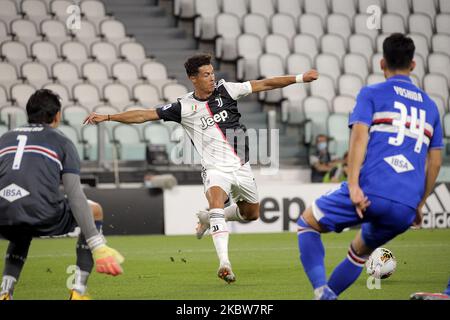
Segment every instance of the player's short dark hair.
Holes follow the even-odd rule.
[[[414,56],[415,50],[415,46],[413,40],[403,34],[399,33],[394,33],[385,39],[383,43],[383,55],[387,65],[388,69],[393,70],[403,70],[409,68]]]
[[[28,123],[45,123],[47,124],[52,123],[57,113],[61,110],[61,104],[59,95],[50,90],[46,89],[41,89],[32,94],[27,103],[26,107],[28,118]]]
[[[197,75],[199,71],[199,68],[205,65],[210,65],[211,63],[212,56],[209,54],[199,54],[191,57],[184,64],[188,77]]]

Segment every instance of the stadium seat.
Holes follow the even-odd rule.
[[[355,15],[356,14],[356,10],[355,1],[353,0],[342,0],[338,1],[331,1],[331,11],[336,14],[340,14],[344,15],[351,21]]]
[[[98,134],[99,126],[87,125],[82,128],[82,140],[84,144],[84,152],[86,160],[94,161],[98,160]],[[112,160],[114,151],[113,150],[113,146],[110,142],[110,136],[108,130],[104,130],[105,148],[104,150],[105,154],[105,160]]]
[[[83,145],[80,140],[79,135],[76,129],[69,125],[65,124],[60,124],[57,129],[61,131],[67,138],[73,142],[79,155],[80,159],[84,159],[84,149]]]
[[[442,121],[444,115],[448,110],[446,104],[442,98],[442,97],[432,94],[429,95],[429,96],[435,103],[437,107]]]
[[[273,1],[271,0],[249,0],[249,5],[250,13],[257,14],[261,15],[265,17],[267,21],[270,21],[271,17],[275,14],[275,10]]]
[[[35,41],[31,46],[31,52],[32,56],[37,58],[41,63],[45,64],[48,69],[50,70],[52,65],[60,59],[58,54],[58,50],[54,43],[47,41]]]
[[[244,33],[248,34],[252,34],[257,36],[259,37],[261,41],[269,34],[269,29],[268,22],[264,16],[257,14],[249,14],[244,17],[243,24],[243,29]]]
[[[282,96],[283,100],[281,104],[282,117],[282,121],[291,124],[301,124],[305,119],[303,109],[303,101],[308,97],[307,86],[303,84],[296,84],[282,88]]]
[[[140,69],[143,64],[151,61],[151,59],[146,56],[146,54],[145,49],[141,43],[137,42],[125,42],[120,45],[120,55],[124,57],[130,62],[134,64],[139,71]]]
[[[383,74],[381,73],[376,73],[374,74],[370,74],[367,78],[366,83],[367,85],[371,85],[383,82],[385,81],[385,78]]]
[[[142,75],[153,85],[157,86],[159,93],[159,97],[162,97],[162,90],[163,86],[169,83],[173,83],[174,81],[173,79],[169,79],[167,74],[167,70],[164,64],[154,61],[148,62],[143,65],[141,71]]]
[[[405,23],[403,18],[399,15],[390,13],[391,14],[384,14],[381,21],[382,27],[382,32],[389,35],[393,33],[405,33],[406,31]]]
[[[160,99],[159,91],[157,87],[151,84],[138,84],[133,87],[133,96],[140,104],[144,106],[153,107],[164,103],[165,102]]]
[[[100,92],[106,84],[113,82],[113,80],[110,76],[106,66],[99,62],[93,61],[89,61],[82,65],[81,69],[82,73],[82,76],[97,87]]]
[[[217,36],[215,44],[215,50],[217,59],[229,62],[230,61],[235,61],[237,58],[237,38],[242,32],[239,19],[238,17],[232,14],[224,13],[220,13],[217,18],[216,23]]]
[[[188,93],[188,89],[183,85],[178,83],[167,83],[169,84],[164,85],[162,95],[163,93],[162,97],[169,103],[176,102],[178,98],[183,96]]]
[[[90,111],[87,108],[80,105],[70,105],[62,108],[62,116],[64,123],[65,123],[76,129],[79,135],[81,135],[81,130],[83,122],[87,117],[88,116]]]
[[[8,30],[7,26],[4,22],[0,20],[0,37],[1,41],[11,40],[12,38],[12,34],[11,36]]]
[[[445,54],[438,53],[434,53],[430,55],[429,54],[428,60],[429,72],[431,73],[440,74],[446,77],[448,81],[449,89],[450,87],[450,56]]]
[[[240,81],[246,80],[257,79],[259,75],[258,62],[259,56],[263,53],[262,46],[260,39],[258,36],[250,34],[243,34],[238,37],[237,43],[238,53],[239,60],[237,60],[236,69],[237,79]]]
[[[329,76],[333,79],[335,86],[336,88],[338,79],[341,74],[341,70],[338,57],[337,57],[333,55],[325,54],[321,54],[316,57],[315,64],[317,70],[320,74],[324,74]]]
[[[374,53],[372,42],[372,41],[367,35],[361,34],[353,34],[349,39],[349,49],[350,53],[360,54],[360,55],[364,56],[366,60],[368,63],[369,68],[372,68],[372,57]]]
[[[450,35],[444,34],[435,34],[432,39],[432,49],[434,53],[440,53],[448,55],[450,55]]]
[[[112,43],[105,42],[101,41],[102,42],[97,42],[92,44],[90,50],[90,52],[93,58],[101,62],[106,65],[110,69],[112,65],[118,61],[119,59],[116,48]]]
[[[3,41],[0,47],[0,51],[1,55],[5,57],[11,64],[17,67],[21,65],[25,62],[29,60],[28,55],[28,51],[26,45],[21,42],[15,41]]]
[[[258,62],[260,73],[260,78],[268,78],[276,76],[281,76],[285,74],[284,69],[283,59],[279,55],[267,53],[260,56]],[[263,100],[267,103],[277,103],[281,101],[282,97],[281,93],[281,89],[270,90],[272,91],[259,92],[259,99]]]
[[[412,0],[412,11],[416,14],[418,13],[427,15],[431,20],[433,24],[437,11],[435,5],[435,0]]]
[[[357,2],[358,12],[362,14],[366,14],[369,7],[374,5],[380,8],[381,8],[382,13],[384,9],[384,0],[358,0]]]
[[[160,122],[153,122],[145,125],[143,133],[144,140],[150,143],[150,144],[161,145],[165,145],[167,149],[167,151],[169,151],[171,146],[170,137],[170,133],[167,127],[165,126]]]
[[[98,105],[102,100],[98,90],[94,85],[86,83],[79,83],[74,86],[72,90],[73,90],[73,96],[76,101],[83,106],[84,106],[90,110],[92,110],[94,106]]]
[[[437,15],[436,20],[436,29],[437,33],[440,33],[450,35],[450,11],[449,13]]]
[[[296,27],[295,25],[296,23],[294,19],[290,15],[286,14],[279,13],[274,15],[273,15],[270,21],[271,21],[271,29],[273,34],[276,34],[281,35],[285,37],[290,41],[294,38],[297,33]]]
[[[62,107],[64,107],[72,103],[70,93],[68,89],[63,85],[58,83],[48,83],[41,87],[44,89],[47,89],[52,91],[59,95],[61,102]]]
[[[296,0],[277,0],[276,3],[277,11],[280,13],[290,15],[294,20],[297,23],[298,19],[302,13],[302,8],[300,4],[300,1]]]
[[[278,55],[281,59],[283,64],[283,68],[285,66],[285,62],[287,58],[290,54],[291,52],[289,44],[289,41],[285,36],[277,34],[269,34],[264,40],[264,48],[266,53]]]
[[[336,91],[335,86],[333,79],[328,76],[324,75],[322,75],[319,80],[315,81],[310,84],[310,88],[311,96],[321,97],[328,101],[328,105],[332,105],[331,104],[333,100],[336,95]]]
[[[377,38],[376,43],[377,41],[377,51],[378,53],[382,53],[383,51],[383,43],[385,39],[389,36],[391,35],[386,33],[382,33],[378,35]]]
[[[84,16],[90,21],[93,22],[97,30],[99,30],[100,23],[106,19],[108,19],[108,15],[106,11],[105,7],[102,1],[90,0],[83,0],[80,5],[81,11]]]
[[[223,13],[225,13],[232,14],[236,16],[242,21],[244,17],[244,16],[248,14],[247,1],[226,0],[222,0],[222,9]]]
[[[36,90],[36,89],[33,85],[23,83],[19,83],[12,86],[10,90],[11,94],[11,100],[15,101],[15,104],[23,108],[25,108],[29,98]]]
[[[66,59],[74,64],[79,68],[87,61],[90,60],[90,55],[89,57],[88,51],[86,47],[83,43],[76,41],[70,41],[63,43],[61,46],[61,51],[62,57]]]
[[[365,81],[358,76],[353,74],[343,74],[339,79],[338,86],[340,95],[350,96],[356,99],[357,96],[359,92],[363,86],[365,82]]]
[[[123,61],[113,64],[111,71],[112,69],[112,76],[118,79],[121,83],[126,85],[131,91],[131,89],[135,84],[140,83],[142,82],[142,78],[140,77],[136,68],[132,63],[124,61]]]
[[[56,63],[52,65],[52,76],[56,78],[59,82],[63,84],[67,87],[69,91],[72,91],[73,86],[78,83],[82,81],[80,78],[77,66],[70,62],[65,61],[61,61]]]
[[[2,86],[0,86],[0,106],[6,105],[9,99],[8,98],[7,90]]]
[[[15,20],[19,17],[18,12],[16,6],[14,2],[9,0],[3,0],[1,1],[0,2],[0,21],[2,21],[7,25],[9,26],[11,21]]]
[[[426,37],[420,34],[408,34],[408,38],[409,37],[414,41],[415,47],[416,49],[415,54],[419,54],[424,61],[426,62],[426,60],[429,54],[429,48],[428,41]]]
[[[8,127],[6,125],[0,124],[0,138],[4,133],[8,132]]]
[[[21,67],[21,73],[22,77],[26,79],[28,83],[32,84],[35,88],[41,88],[45,84],[52,80],[50,80],[48,72],[46,66],[38,62],[25,62]]]
[[[40,30],[43,35],[45,40],[50,42],[54,44],[58,49],[58,53],[62,43],[70,40],[71,38],[67,32],[67,27],[63,22],[56,20],[48,19],[50,20],[45,20],[41,22],[40,26]]]
[[[217,0],[195,0],[195,7],[194,5],[196,16],[194,22],[194,38],[202,40],[213,40],[216,36],[216,28],[215,23],[217,15],[220,13],[219,5]]]
[[[5,89],[9,98],[10,87],[14,84],[18,82],[18,76],[17,71],[15,67],[9,63],[4,61],[0,61],[0,82],[1,84]]]
[[[69,15],[69,13],[67,13],[67,9],[74,4],[73,3],[73,2],[69,0],[53,0],[50,4],[50,12],[54,15],[55,15],[58,20],[64,23],[66,22]]]
[[[403,21],[403,26],[406,27],[409,15],[410,15],[410,4],[409,0],[385,0],[386,2],[386,12],[389,14],[393,14],[397,15],[401,17]],[[388,33],[393,33],[388,31],[384,30],[383,31],[383,32]]]
[[[299,74],[303,73],[308,70],[312,69],[312,63],[308,56],[307,56],[303,54],[296,53],[292,53],[294,54],[289,55],[286,61],[287,63],[287,74]]]
[[[27,118],[26,110],[24,108],[17,106],[6,105],[2,107],[0,107],[0,123],[4,123],[7,127],[14,128],[19,127],[27,124],[28,121]]]
[[[23,0],[21,3],[21,12],[25,14],[26,15],[25,17],[29,19],[35,23],[36,25],[40,25],[40,23],[44,20],[49,18],[50,17],[47,11],[47,7],[45,3],[39,0]]]
[[[294,52],[297,53],[303,54],[309,57],[310,61],[314,62],[316,57],[319,53],[317,40],[313,36],[305,34],[299,34],[293,39]]]
[[[448,101],[449,97],[449,93],[448,82],[445,76],[444,76],[440,74],[436,74],[430,73],[425,76],[424,81],[424,89],[427,94],[440,96],[444,101]]]
[[[426,73],[426,69],[425,62],[421,56],[422,55],[415,55],[414,59],[416,63],[416,67],[414,69],[411,74],[416,76],[418,80],[419,86],[420,87],[422,87],[423,81],[423,79]]]
[[[375,49],[376,41],[376,40],[379,34],[379,30],[377,29],[371,29],[367,28],[367,22],[369,18],[369,15],[363,14],[359,14],[355,16],[354,21],[354,26],[355,34],[360,34],[368,36],[371,40],[372,41],[372,45]]]
[[[372,67],[372,72],[374,73],[383,75],[383,72],[381,68],[380,62],[383,57],[383,54],[381,53],[375,53],[372,57],[371,61]]]
[[[113,133],[113,138],[118,148],[118,154],[120,160],[140,160],[142,161],[146,159],[146,144],[141,141],[138,129],[133,126],[124,124],[119,124],[114,128]]]
[[[342,36],[335,34],[325,34],[321,39],[321,45],[322,53],[338,56],[340,65],[342,65],[344,56],[345,56],[347,52],[346,45],[346,41]]]
[[[11,22],[11,33],[15,34],[15,39],[25,44],[29,49],[32,42],[42,39],[34,22],[29,20],[17,19]]]
[[[112,106],[116,107],[120,110],[131,103],[131,99],[130,95],[129,90],[127,87],[122,84],[118,83],[112,83],[106,85],[103,90],[103,95],[104,97]]]
[[[195,16],[195,5],[194,0],[174,0],[173,3],[173,9],[175,17],[179,18],[180,19],[193,19]]]
[[[320,17],[316,15],[312,14],[304,14],[300,16],[299,21],[299,27],[300,33],[305,34],[307,34],[312,36],[316,39],[317,43],[320,39],[325,33],[324,29],[324,25]]]
[[[305,118],[307,122],[305,125],[305,142],[310,144],[314,141],[316,136],[320,134],[327,134],[327,121],[329,114],[329,109],[327,101],[325,99],[318,97],[309,97],[304,100],[303,106],[304,110]]]
[[[328,117],[327,126],[328,132],[328,136],[332,138],[330,142],[329,149],[330,153],[334,154],[340,158],[348,151],[350,134],[350,130],[348,126],[348,114],[339,114],[332,114]]]
[[[323,26],[325,25],[326,17],[328,16],[329,12],[327,0],[304,0],[304,9],[305,13],[309,14],[313,14],[319,17],[320,17]]]
[[[132,41],[133,38],[127,36],[125,27],[121,21],[115,20],[103,20],[100,24],[100,36],[106,38],[108,42],[114,43],[118,49],[121,43],[126,42]]]
[[[340,95],[334,98],[332,105],[333,107],[333,112],[339,114],[339,113],[344,114],[348,114],[352,112],[356,102],[355,98],[351,96],[346,96]]]
[[[95,25],[91,22],[86,20],[81,20],[80,23],[80,28],[75,28],[71,31],[76,38],[76,40],[82,43],[88,48],[90,47],[92,43],[99,41],[100,39],[98,36]]]
[[[351,21],[347,16],[340,14],[332,14],[328,16],[326,21],[327,25],[327,29],[329,34],[336,34],[342,37],[345,41],[346,47],[347,47],[348,40],[351,34],[352,34]]]
[[[409,18],[409,32],[411,33],[415,33],[424,35],[427,39],[428,43],[428,46],[431,47],[431,39],[433,35],[433,29],[431,20],[427,15],[421,14],[412,14]]]

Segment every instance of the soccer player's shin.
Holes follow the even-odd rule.
[[[321,287],[326,285],[326,277],[324,259],[325,251],[321,239],[320,233],[314,230],[301,216],[297,222],[298,226],[298,242],[300,254],[300,259],[303,265],[305,271],[314,289]]]
[[[350,245],[348,252],[347,257],[336,267],[331,275],[329,280],[328,285],[333,291],[337,296],[346,289],[357,280],[363,269],[366,259],[366,258],[358,256]]]
[[[224,215],[224,209],[215,208],[209,211],[210,217],[210,223],[211,233],[216,250],[221,264],[229,263],[228,252],[228,246],[229,234],[227,226]]]

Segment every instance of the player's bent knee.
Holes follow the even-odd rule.
[[[103,220],[103,211],[102,207],[99,203],[89,200],[88,201],[88,202],[91,208],[93,214],[94,220],[98,221]]]
[[[258,219],[260,215],[260,207],[259,203],[255,203],[249,204],[250,203],[246,203],[243,205],[239,205],[239,209],[242,216],[246,221],[253,221]]]
[[[325,233],[326,231],[327,230],[323,229],[314,216],[313,213],[312,207],[308,207],[301,215],[301,216],[306,223],[313,229],[321,233]]]

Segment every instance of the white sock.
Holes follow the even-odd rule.
[[[240,213],[239,208],[237,204],[233,204],[228,207],[224,209],[225,220],[228,221],[246,221],[246,219],[242,217],[242,216]]]
[[[83,271],[78,268],[77,269],[75,273],[75,276],[73,288],[75,290],[82,295],[84,295],[86,293],[87,287],[87,281],[89,277],[90,273],[85,271]]]
[[[229,232],[228,231],[227,226],[224,215],[224,209],[215,208],[210,210],[209,209],[210,221],[210,230],[213,240],[216,251],[219,258],[220,264],[229,264],[228,249]]]
[[[4,275],[2,279],[0,294],[4,294],[7,293],[12,294],[14,290],[14,286],[17,281],[17,280],[15,277],[7,275]]]

